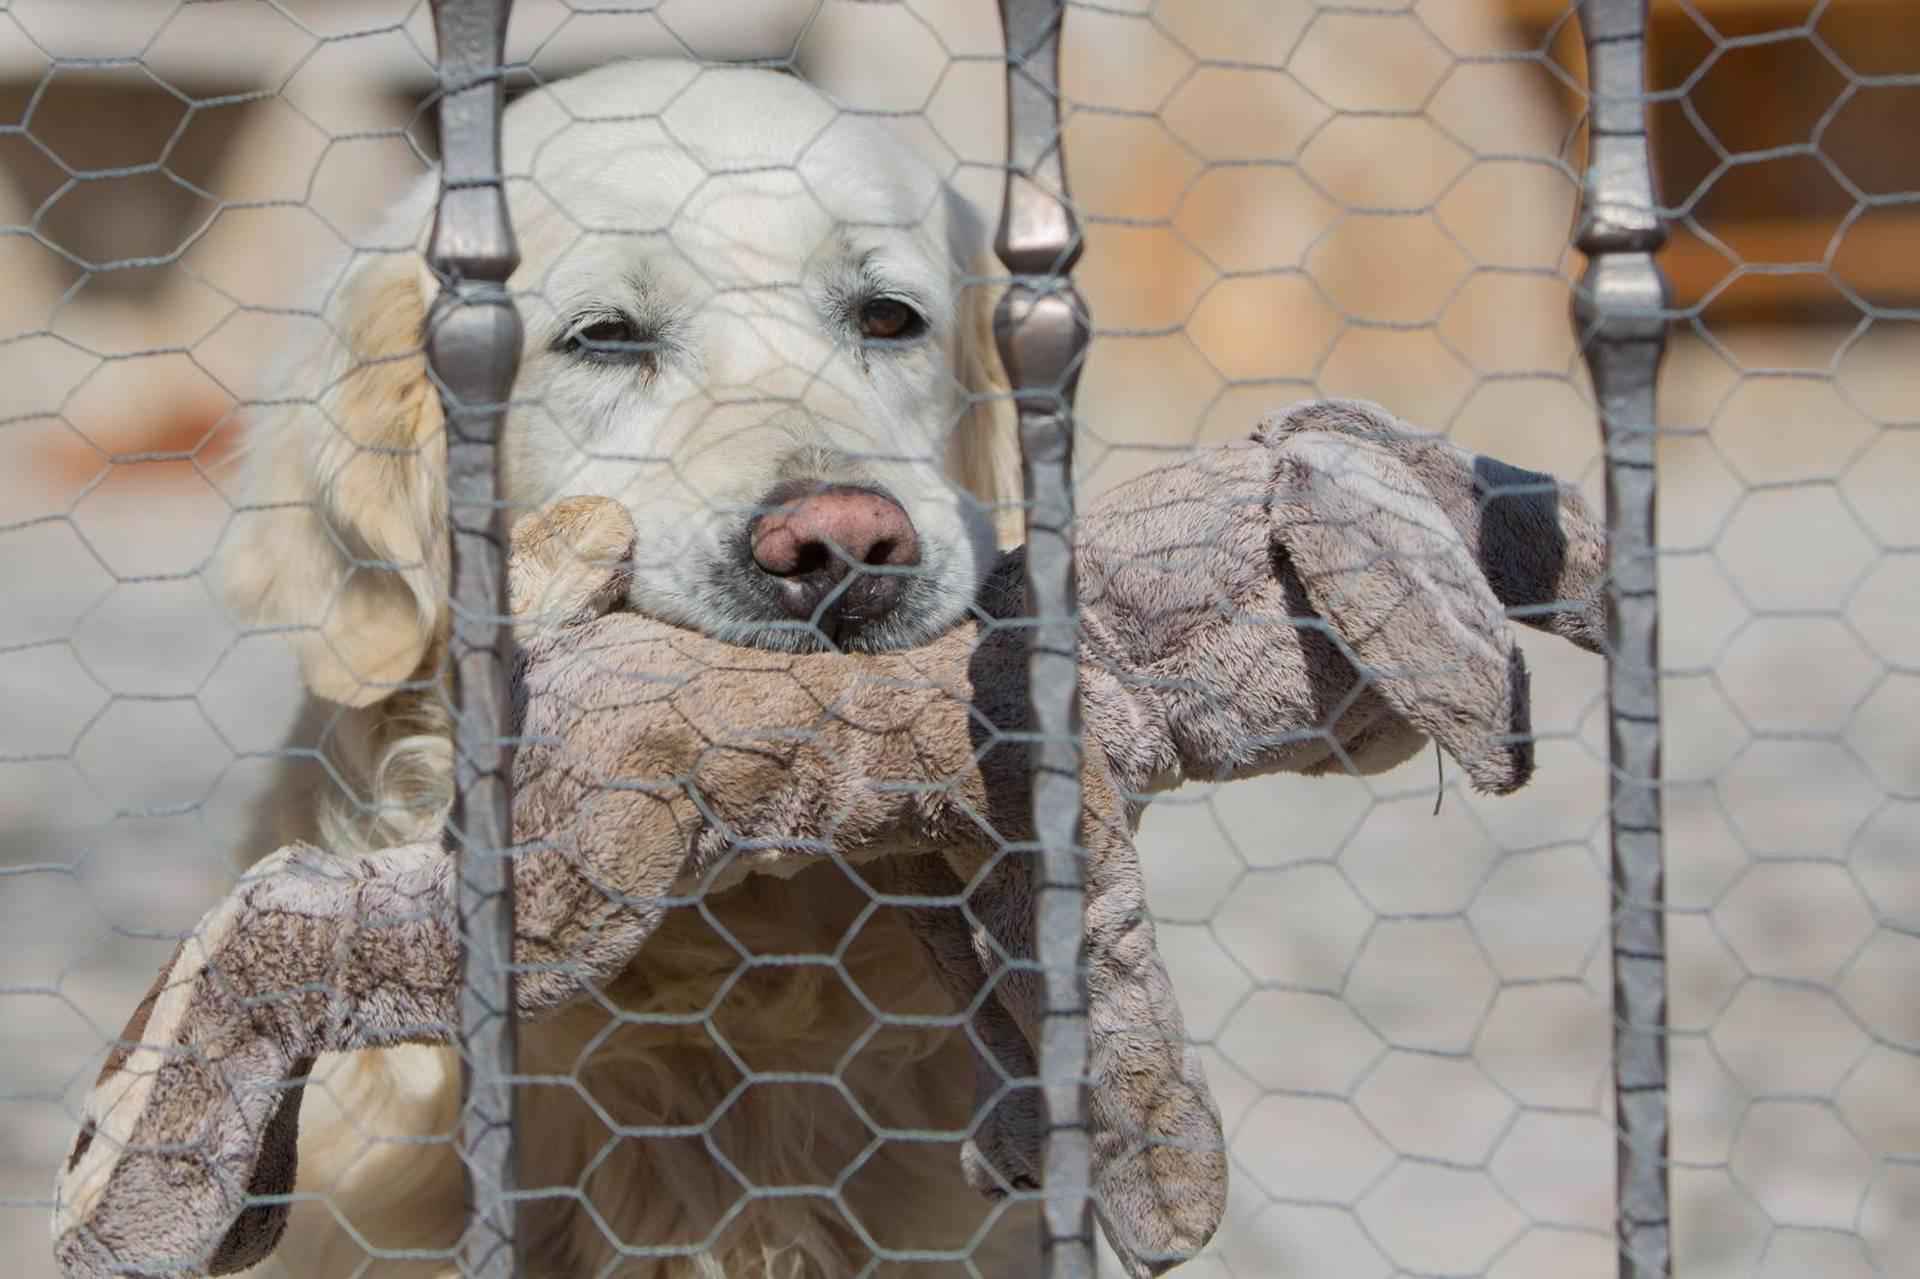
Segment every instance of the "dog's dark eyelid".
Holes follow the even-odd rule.
[[[554,351],[579,358],[604,362],[650,363],[657,358],[664,345],[659,333],[639,326],[626,316],[595,315],[576,318],[551,346]]]
[[[608,319],[595,322],[578,329],[578,336],[588,341],[599,342],[615,342],[629,339],[632,334],[631,326],[624,320]]]

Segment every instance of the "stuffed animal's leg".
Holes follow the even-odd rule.
[[[1088,845],[1085,930],[1091,1120],[1096,1201],[1109,1240],[1133,1277],[1157,1274],[1193,1256],[1211,1237],[1223,1213],[1227,1179],[1222,1126],[1196,1054],[1189,1044],[1169,977],[1160,960],[1126,812],[1104,777],[1088,770],[1085,838]],[[1034,952],[1030,859],[1004,856],[996,864],[973,856],[953,856],[973,877],[968,900],[979,925],[971,934],[981,969],[1001,973],[999,995],[1030,1041],[1037,1040],[1042,1002],[1040,982],[1029,961]],[[1038,1159],[1038,1128],[999,1135],[1001,1147],[1025,1147]]]
[[[459,960],[452,919],[453,862],[437,842],[403,846],[356,858],[338,858],[300,847],[269,857],[181,944],[121,1036],[85,1106],[83,1126],[56,1187],[56,1256],[66,1279],[133,1272],[152,1277],[232,1272],[266,1256],[283,1231],[295,1172],[295,1137],[305,1075],[317,1053],[450,1040],[456,1019]],[[607,879],[587,874],[562,850],[544,847],[515,860],[524,921],[516,936],[516,958],[528,968],[517,985],[522,1013],[549,1011],[625,967],[651,930],[679,865],[678,857],[635,858]]]
[[[160,1276],[231,1272],[267,1255],[283,1230],[294,1173],[294,1147],[303,1077],[320,1051],[447,1037],[457,963],[446,914],[452,865],[437,844],[398,847],[363,859],[336,859],[303,847],[284,850],[265,861],[181,943],[120,1037],[85,1105],[83,1125],[57,1183],[56,1259],[68,1278],[125,1273]]]
[[[1133,1275],[1158,1274],[1197,1253],[1214,1233],[1224,1212],[1228,1175],[1221,1120],[1197,1053],[1188,1039],[1172,984],[1161,960],[1144,893],[1143,876],[1124,807],[1114,803],[1088,813],[1087,921],[1085,934],[1089,969],[1089,1034],[1095,1083],[1090,1093],[1094,1127],[1097,1200],[1110,1241]]]
[[[318,1053],[451,1039],[460,962],[452,924],[452,861],[436,840],[343,859],[298,846],[266,858],[179,946],[125,1030],[86,1103],[83,1125],[57,1184],[56,1253],[63,1275],[230,1273],[266,1256],[284,1229],[295,1169],[295,1137],[305,1075]],[[592,875],[565,845],[548,841],[515,859],[522,903],[515,958],[532,966],[518,988],[525,1012],[548,1010],[624,967],[659,917],[658,900],[679,870],[674,829],[661,858],[635,858]],[[630,516],[614,502],[568,498],[520,521],[513,534],[509,590],[524,639],[603,614],[619,600],[634,537]],[[648,836],[643,820],[630,833]]]
[[[1003,1004],[974,947],[974,932],[960,906],[930,905],[910,909],[909,922],[926,951],[934,975],[960,1012],[971,1010],[968,1032],[976,1070],[971,1133],[961,1149],[962,1174],[976,1191],[991,1198],[1040,1187],[1040,1116],[1036,1062],[1026,1032]],[[931,899],[958,899],[965,887],[941,857],[921,856],[878,863],[867,873],[895,892]]]

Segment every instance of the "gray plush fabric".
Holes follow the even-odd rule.
[[[1484,791],[1506,793],[1528,779],[1526,675],[1508,617],[1599,648],[1603,536],[1577,495],[1553,482],[1412,432],[1371,405],[1308,403],[1267,419],[1250,442],[1201,452],[1116,490],[1081,517],[1082,680],[1090,745],[1085,774],[1090,1101],[1100,1218],[1130,1275],[1157,1274],[1196,1252],[1218,1225],[1227,1187],[1220,1122],[1158,955],[1130,833],[1145,795],[1186,779],[1387,768],[1434,738]],[[611,608],[632,525],[612,503],[570,498],[516,529],[511,576],[516,610],[548,623],[524,641],[516,779],[518,1007],[540,1017],[614,979],[643,947],[669,896],[834,855],[881,890],[927,897],[915,927],[977,1046],[976,1127],[962,1155],[969,1181],[989,1195],[1031,1192],[1041,1163],[1033,1046],[1040,1008],[1032,955],[1029,863],[1006,848],[1032,836],[1025,751],[1004,736],[1025,726],[1023,631],[994,623],[1021,613],[1018,552],[1006,558],[982,599],[983,616],[913,651],[876,655],[784,654],[736,648]],[[319,1051],[446,1040],[455,1017],[458,957],[450,926],[451,861],[436,842],[346,860],[295,847],[269,857],[183,941],[102,1070],[56,1190],[55,1255],[66,1277],[230,1273],[267,1255],[284,1225],[303,1075]],[[574,547],[613,548],[584,565]]]

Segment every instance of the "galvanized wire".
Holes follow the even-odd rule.
[[[450,413],[453,657],[452,758],[486,790],[466,808],[469,1107],[432,1130],[395,1131],[381,1108],[424,1075],[363,1092],[324,1061],[309,1088],[309,1123],[355,1133],[341,1167],[309,1167],[291,1243],[264,1273],[380,1276],[407,1264],[506,1275],[515,1243],[593,1249],[544,1266],[567,1273],[640,1275],[709,1249],[762,1208],[818,1203],[861,1274],[922,1266],[978,1275],[1035,1272],[1034,1216],[1061,1275],[1113,1271],[1091,1222],[1077,963],[1081,738],[1072,697],[1074,501],[1192,446],[1243,436],[1260,413],[1307,394],[1364,395],[1463,443],[1605,491],[1613,546],[1609,669],[1531,644],[1541,775],[1530,796],[1484,801],[1447,777],[1436,818],[1430,772],[1193,787],[1145,809],[1140,834],[1161,941],[1227,1124],[1233,1181],[1226,1224],[1185,1274],[1901,1275],[1920,1246],[1920,1139],[1909,1100],[1920,1079],[1915,771],[1915,330],[1913,178],[1893,160],[1920,78],[1898,4],[1530,3],[1403,6],[1003,2],[1005,45],[989,4],[519,5],[506,51],[492,6],[15,2],[0,15],[0,545],[0,933],[0,1239],[21,1274],[44,1275],[46,1184],[96,1070],[153,968],[220,893],[285,836],[265,835],[300,763],[364,825],[391,814],[338,757],[361,721],[325,705],[296,713],[282,647],[305,623],[245,623],[214,602],[215,545],[257,538],[273,513],[218,455],[238,424],[333,394],[322,380],[256,381],[253,357],[329,334],[334,277],[298,294],[317,241],[358,262],[429,259],[449,297],[413,357],[431,355]],[[978,1209],[976,1233],[919,1239],[862,1212],[890,1148],[954,1143],[980,1116],[888,1109],[858,1069],[895,1036],[962,1048],[979,1029],[944,1005],[893,1004],[865,989],[857,949],[898,902],[881,892],[786,954],[715,901],[674,899],[672,941],[731,946],[726,972],[609,1015],[577,1042],[512,1041],[505,777],[511,762],[498,523],[527,504],[490,485],[518,342],[505,319],[555,302],[547,279],[515,279],[489,132],[499,98],[642,46],[795,70],[822,84],[823,117],[876,116],[913,135],[948,184],[1008,187],[1000,265],[972,269],[967,288],[1000,291],[1005,379],[1029,449],[1023,519],[1034,586],[1036,833],[1003,849],[1039,873],[1039,948],[1007,969],[1045,974],[1051,1018],[1034,1075],[1053,1111],[1045,1189]],[[817,980],[872,1023],[821,1059],[769,1065],[729,1041],[729,998]],[[626,1044],[686,1031],[723,1101],[691,1122],[610,1107]],[[695,1149],[729,1196],[678,1234],[621,1231],[634,1152]],[[356,1165],[399,1199],[411,1179],[471,1175],[480,1230],[395,1242],[346,1188]],[[738,1117],[773,1089],[801,1090],[829,1159],[773,1179],[754,1174]],[[429,247],[376,215],[434,156],[491,240]],[[514,1101],[566,1096],[596,1121],[567,1132],[592,1148],[555,1172],[553,1131],[509,1126]],[[696,230],[694,212],[638,229],[601,210],[556,210],[543,233],[591,244]],[[1759,63],[1799,69],[1736,119],[1722,82]],[[1797,165],[1768,222],[1745,182]],[[342,535],[356,574],[406,567]],[[474,42],[433,37],[434,15],[480,18]],[[1781,104],[1819,100],[1798,135]],[[683,484],[684,456],[644,459]],[[581,475],[607,451],[583,431]],[[569,411],[515,397],[511,415]]]

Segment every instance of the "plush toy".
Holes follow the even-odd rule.
[[[1249,442],[1198,451],[1098,500],[1078,521],[1082,640],[1090,1113],[1100,1219],[1131,1275],[1158,1273],[1201,1248],[1219,1221],[1227,1182],[1220,1122],[1157,953],[1130,831],[1147,794],[1193,779],[1216,781],[1276,771],[1375,773],[1436,740],[1483,792],[1519,788],[1531,773],[1526,672],[1508,618],[1599,648],[1605,539],[1579,497],[1550,478],[1465,452],[1359,403],[1320,401],[1270,417]],[[914,924],[977,1049],[976,1119],[961,1158],[972,1185],[997,1196],[1035,1188],[1041,1136],[1033,1083],[1039,996],[1031,956],[1030,860],[1007,849],[1032,835],[1023,728],[1025,671],[1020,552],[1005,555],[971,620],[916,650],[879,654],[789,654],[735,647],[615,609],[634,532],[623,510],[599,499],[568,499],[520,522],[511,551],[510,590],[523,625],[515,805],[519,1014],[534,1019],[592,993],[633,961],[667,906],[751,872],[781,873],[829,857],[882,893],[921,897]],[[57,1189],[56,1254],[65,1277],[229,1273],[267,1255],[285,1222],[304,1077],[318,1052],[450,1039],[461,962],[451,926],[452,860],[436,840],[346,859],[295,846],[265,859],[183,940],[105,1062]]]

